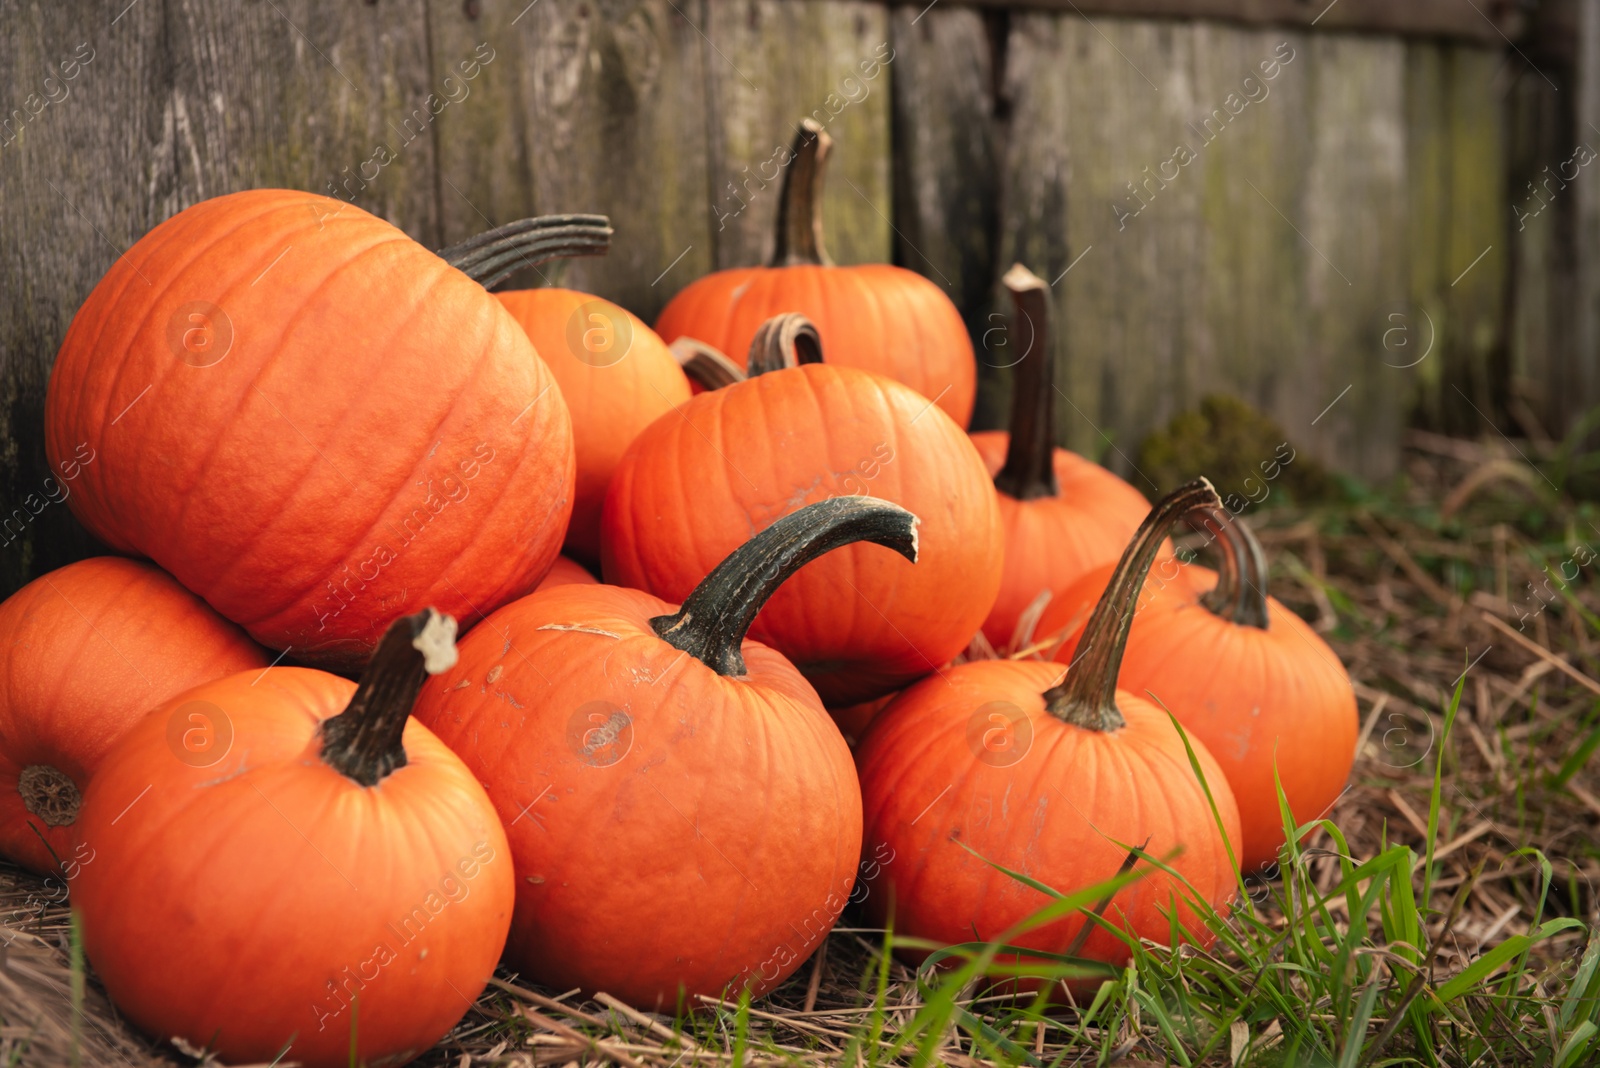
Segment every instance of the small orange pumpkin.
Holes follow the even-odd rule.
[[[811,502],[843,495],[869,495],[900,504],[922,518],[918,531],[921,562],[915,568],[864,546],[850,547],[813,564],[776,592],[753,625],[751,635],[785,653],[831,705],[847,705],[880,697],[936,669],[964,649],[989,610],[1000,581],[1002,545],[996,497],[969,438],[937,407],[901,383],[867,372],[820,362],[778,369],[695,397],[675,414],[657,421],[635,441],[613,478],[603,519],[603,574],[608,582],[644,589],[668,601],[681,601],[729,553],[775,520]]]
[[[860,844],[860,794],[847,748],[811,687],[782,655],[744,636],[764,601],[794,572],[819,555],[863,539],[917,559],[916,518],[896,504],[849,496],[813,504],[772,524],[729,555],[678,607],[643,592],[604,585],[566,586],[537,593],[502,608],[462,641],[460,664],[428,683],[416,711],[485,783],[507,827],[517,868],[517,910],[507,955],[512,966],[553,989],[605,990],[643,1008],[672,1008],[682,998],[746,988],[759,997],[795,970],[828,933],[852,890]]]
[[[1014,265],[1002,279],[1015,304],[1013,339],[1023,350],[1014,381],[1010,431],[981,431],[970,435],[994,481],[1006,536],[1005,567],[998,597],[982,628],[985,636],[996,650],[1014,649],[1031,638],[1019,630],[1019,623],[1041,593],[1060,594],[1090,568],[1113,564],[1149,509],[1148,501],[1134,487],[1101,466],[1054,444],[1053,417],[1056,395],[1048,330],[1048,286],[1021,264]]]
[[[1202,744],[1190,740],[1216,807],[1215,814],[1169,716],[1145,698],[1117,687],[1117,669],[1138,589],[1171,524],[1193,507],[1216,504],[1215,490],[1200,479],[1158,502],[1128,547],[1086,630],[1084,653],[1069,669],[1046,661],[988,660],[959,664],[908,689],[876,718],[856,751],[864,808],[864,855],[896,858],[877,872],[865,905],[875,923],[893,918],[895,932],[947,944],[995,938],[1050,903],[1046,895],[990,866],[1004,865],[1064,894],[1115,878],[1134,845],[1161,859],[1183,848],[1171,865],[1206,903],[1224,910],[1238,883],[1228,843],[1239,841],[1239,812],[1221,769]],[[1121,890],[1103,916],[1135,937],[1167,940],[1174,918],[1187,938],[1203,946],[1213,939],[1182,883],[1159,870]],[[1023,935],[1015,944],[1055,954],[1072,949],[1088,918],[1076,913]],[[1075,954],[1119,966],[1129,959],[1128,945],[1096,925]]]
[[[106,758],[83,800],[80,838],[93,851],[71,888],[88,958],[121,1012],[151,1035],[181,1037],[234,1063],[265,1063],[278,1057],[315,1068],[408,1061],[432,1046],[466,1012],[491,975],[504,945],[513,905],[512,863],[504,832],[484,790],[453,753],[408,713],[427,672],[453,660],[453,621],[427,610],[397,622],[375,652],[360,685],[321,671],[289,667],[235,675],[197,687],[159,707],[130,730]],[[210,745],[186,748],[175,739],[184,731],[202,731]]]
[[[599,580],[585,567],[565,556],[558,556],[550,570],[535,589],[542,590],[557,586],[576,584],[597,584]]]
[[[582,292],[554,287],[495,293],[523,329],[555,378],[571,415],[575,447],[576,479],[573,511],[563,550],[589,564],[598,564],[600,517],[610,477],[629,444],[652,421],[690,399],[689,383],[676,358],[650,327],[626,310],[610,302]]]
[[[836,267],[824,249],[821,184],[832,140],[813,119],[803,120],[786,164],[778,205],[776,245],[768,266],[717,271],[690,284],[670,301],[656,321],[656,331],[669,344],[686,335],[707,343],[741,362],[760,326],[773,315],[795,311],[814,321],[833,364],[873,371],[900,381],[938,404],[963,429],[970,419],[976,392],[976,365],[972,344],[958,309],[936,284],[910,270],[885,264]]]
[[[1353,765],[1359,716],[1350,678],[1335,652],[1296,614],[1268,595],[1268,567],[1259,542],[1244,521],[1218,509],[1204,517],[1204,524],[1220,544],[1220,572],[1189,564],[1145,599],[1135,614],[1121,666],[1119,686],[1131,692],[1149,695],[1174,714],[1190,733],[1206,744],[1228,778],[1240,806],[1243,835],[1239,861],[1248,871],[1275,861],[1285,839],[1274,771],[1297,824],[1325,816],[1344,788]],[[1038,632],[1050,635],[1069,623],[1070,605],[1097,597],[1111,577],[1107,569],[1098,569],[1081,579],[1065,598],[1062,610],[1045,609]],[[1070,664],[1084,633],[1074,626],[1054,657]]]
[[[573,497],[571,421],[549,372],[509,313],[481,285],[530,260],[602,249],[610,231],[601,217],[561,217],[512,224],[436,255],[385,221],[344,202],[301,192],[260,189],[204,200],[162,223],[119,257],[76,314],[54,365],[45,402],[46,450],[54,466],[92,449],[68,504],[91,533],[114,549],[150,558],[265,645],[292,651],[295,659],[354,672],[392,620],[425,604],[440,605],[466,623],[534,587],[559,551]]]
[[[0,855],[40,872],[53,872],[74,855],[76,823],[83,791],[108,750],[130,726],[156,705],[202,682],[268,665],[266,652],[157,567],[112,556],[79,561],[33,580],[0,606]]]

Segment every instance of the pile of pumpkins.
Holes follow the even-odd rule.
[[[178,1037],[235,1061],[402,1063],[437,1042],[480,995],[498,963],[547,988],[605,991],[649,1010],[774,989],[810,955],[858,890],[869,918],[931,943],[996,938],[1050,901],[1032,882],[1066,892],[1115,877],[1135,846],[1166,862],[1120,891],[1097,919],[1074,913],[1018,938],[1026,948],[1119,964],[1132,938],[1209,940],[1201,915],[1228,906],[1241,868],[1269,861],[1284,842],[1279,783],[1297,822],[1321,817],[1348,777],[1357,722],[1348,678],[1327,645],[1268,595],[1260,545],[1201,479],[1157,502],[1053,442],[1046,285],[1020,265],[1008,272],[1022,354],[1010,432],[966,433],[977,375],[962,318],[934,283],[894,266],[836,267],[824,253],[817,204],[829,139],[808,123],[787,174],[773,264],[696,280],[649,326],[613,303],[559,288],[490,293],[510,272],[545,259],[602,251],[611,231],[598,215],[527,219],[436,254],[353,205],[301,192],[257,189],[204,201],[161,224],[120,257],[74,317],[48,384],[45,447],[79,521],[114,553],[47,573],[0,605],[0,855],[40,872],[65,873],[90,964],[126,1017],[156,1038]],[[1184,518],[1213,533],[1220,571],[1179,563],[1168,534]]]

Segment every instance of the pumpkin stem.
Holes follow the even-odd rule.
[[[776,238],[773,256],[768,267],[804,265],[834,266],[823,245],[822,189],[828,155],[832,145],[832,139],[814,119],[806,118],[799,125],[779,196]]]
[[[820,363],[824,359],[819,331],[811,320],[798,313],[785,313],[770,318],[761,324],[754,336],[748,351],[746,373],[749,378],[771,371],[793,367],[806,363]]]
[[[1267,591],[1268,564],[1260,542],[1243,520],[1234,517],[1219,509],[1210,509],[1202,513],[1200,522],[1214,538],[1220,536],[1222,544],[1219,551],[1220,562],[1217,585],[1201,598],[1202,605],[1219,617],[1235,624],[1266,630],[1269,626]]]
[[[81,794],[73,780],[63,772],[51,765],[36,764],[23,767],[18,776],[17,788],[27,811],[43,820],[47,826],[65,826],[75,822],[81,802]]]
[[[1122,728],[1126,723],[1115,702],[1121,661],[1143,583],[1165,537],[1180,518],[1195,509],[1220,508],[1220,500],[1210,482],[1201,477],[1178,488],[1155,504],[1123,553],[1107,587],[1085,626],[1076,656],[1063,681],[1043,694],[1048,711],[1065,721],[1087,729],[1107,731]]]
[[[430,608],[396,620],[384,635],[363,672],[356,692],[343,711],[323,722],[321,756],[325,763],[361,785],[371,787],[408,762],[401,736],[426,676],[447,670],[457,662],[455,619]]]
[[[673,341],[669,347],[685,374],[705,390],[716,390],[747,379],[746,372],[718,349],[705,342],[685,335]]]
[[[1056,496],[1060,490],[1054,470],[1053,410],[1054,406],[1053,359],[1049,346],[1047,284],[1018,262],[1001,278],[1014,303],[1013,344],[1026,337],[1026,349],[1017,363],[1014,378],[1008,449],[1004,465],[994,477],[995,488],[1017,500],[1026,500]]]
[[[917,558],[917,517],[899,505],[869,496],[844,496],[813,503],[773,523],[730,554],[697,585],[675,614],[651,618],[651,627],[662,640],[692,655],[723,676],[742,676],[747,673],[740,647],[754,618],[773,592],[801,567],[829,551],[862,540],[891,548],[914,563]]]
[[[540,216],[523,219],[501,226],[440,250],[437,254],[451,265],[463,271],[487,289],[491,289],[521,268],[534,266],[556,258],[602,255],[608,252],[613,231],[607,216],[590,214]]]

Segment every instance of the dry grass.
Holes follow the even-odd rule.
[[[1533,469],[1503,447],[1412,435],[1404,480],[1384,497],[1314,511],[1267,510],[1255,522],[1274,564],[1274,594],[1315,623],[1351,669],[1364,722],[1352,786],[1330,814],[1349,846],[1342,859],[1334,835],[1318,829],[1280,883],[1256,883],[1260,896],[1208,955],[1146,948],[1135,959],[1145,987],[1123,980],[1096,1010],[1046,1012],[1006,997],[973,998],[974,984],[951,989],[884,956],[884,934],[852,926],[852,913],[784,987],[754,1007],[703,1003],[675,1018],[641,1014],[619,1003],[533,989],[503,973],[451,1036],[420,1062],[429,1065],[615,1063],[658,1066],[713,1062],[872,1063],[1206,1063],[1380,1063],[1401,1055],[1443,1063],[1564,1063],[1578,1063],[1598,1012],[1592,972],[1567,996],[1578,958],[1597,922],[1599,788],[1589,758],[1600,736],[1600,562],[1572,555],[1577,544],[1600,547],[1596,513],[1562,499],[1557,464]],[[85,1065],[193,1064],[193,1057],[130,1033],[90,980],[75,1014],[68,911],[34,877],[0,867],[0,941],[12,940],[0,963],[0,1064],[67,1064],[75,1051]],[[1407,963],[1383,908],[1346,896],[1348,864],[1396,855],[1395,846],[1409,846],[1421,863],[1407,860],[1424,955]],[[1361,914],[1352,955],[1327,958],[1365,979],[1342,986],[1273,970],[1339,943],[1351,928],[1352,902]],[[1465,995],[1446,984],[1492,948],[1531,934],[1548,936],[1473,980]],[[1532,594],[1564,560],[1578,577]],[[1460,681],[1460,706],[1447,739],[1445,713]],[[1539,925],[1561,916],[1580,922],[1554,934]],[[1309,931],[1317,946],[1295,949]]]

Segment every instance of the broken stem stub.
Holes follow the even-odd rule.
[[[1012,344],[1026,338],[1027,349],[1015,366],[1009,440],[1005,462],[993,479],[996,489],[1016,499],[1025,500],[1058,496],[1059,486],[1054,469],[1054,443],[1053,420],[1054,398],[1052,356],[1048,331],[1049,297],[1046,283],[1018,262],[1001,278],[1013,301],[1015,311],[1011,335]]]
[[[833,262],[826,252],[823,237],[822,192],[827,159],[832,145],[832,139],[814,119],[806,118],[799,125],[779,195],[776,237],[773,256],[768,265],[773,267],[807,265],[833,266]]]
[[[363,786],[373,786],[408,762],[402,740],[405,725],[426,678],[454,666],[457,659],[454,618],[429,608],[394,621],[382,638],[362,674],[358,687],[345,709],[321,724],[321,758],[331,767]]]

